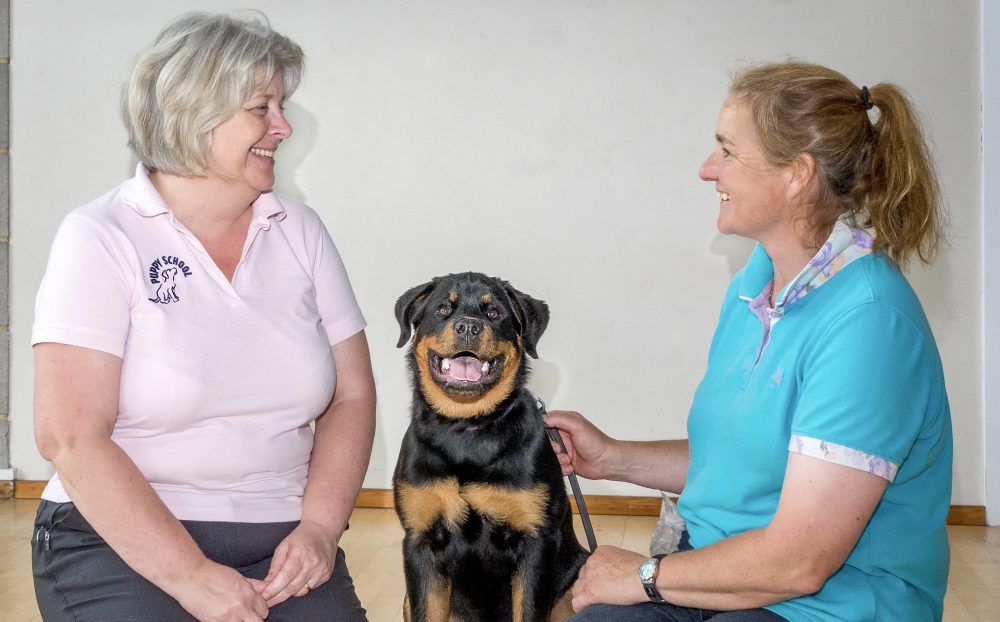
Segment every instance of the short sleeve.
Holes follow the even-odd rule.
[[[847,313],[836,322],[803,360],[801,392],[793,418],[789,450],[868,471],[892,481],[898,468],[907,456],[923,425],[931,394],[931,366],[922,334],[902,312],[880,303],[868,303]]]
[[[317,217],[317,225],[320,230],[318,245],[313,268],[313,275],[318,309],[331,346],[336,344],[356,334],[365,328],[366,322],[358,304],[341,257],[325,227]]]
[[[123,357],[130,326],[134,276],[109,233],[87,216],[72,212],[62,223],[54,239],[45,274],[36,298],[35,318],[32,333],[32,345],[44,342],[60,343],[93,349]]]

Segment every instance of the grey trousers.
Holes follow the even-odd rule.
[[[37,512],[32,543],[32,561],[36,596],[42,618],[46,622],[198,622],[171,597],[131,569],[94,530],[73,504],[42,501]],[[267,574],[275,547],[296,527],[297,523],[242,523],[181,521],[208,558],[235,569],[248,578],[263,579]],[[318,622],[323,621],[368,622],[355,591],[342,550],[338,549],[333,575],[330,580],[302,597],[293,597],[270,609],[267,622]]]

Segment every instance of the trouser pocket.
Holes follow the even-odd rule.
[[[32,538],[32,549],[40,553],[50,552],[53,544],[53,530],[67,519],[75,511],[74,503],[58,503],[46,500],[42,500],[37,511],[34,526],[34,532]]]

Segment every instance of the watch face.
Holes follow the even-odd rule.
[[[654,576],[656,568],[656,559],[645,560],[640,566],[639,573],[640,581],[647,582]]]

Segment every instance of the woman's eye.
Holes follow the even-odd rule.
[[[497,320],[500,314],[496,309],[489,309],[486,314],[487,316],[490,320]]]
[[[438,307],[437,312],[440,316],[446,316],[450,314],[451,310],[451,308],[447,305],[442,305]]]

